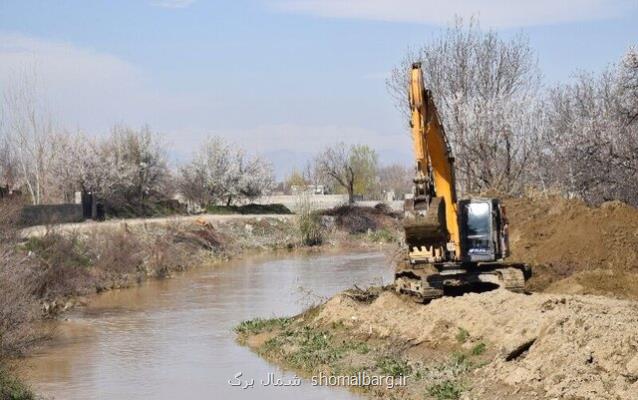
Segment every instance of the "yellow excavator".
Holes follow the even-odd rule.
[[[412,295],[424,301],[468,290],[502,287],[514,291],[523,291],[526,279],[532,274],[527,265],[503,261],[509,256],[508,223],[503,204],[496,198],[471,198],[457,201],[454,171],[454,159],[430,91],[425,89],[421,63],[414,63],[410,72],[409,99],[411,110],[411,127],[416,167],[413,196],[405,201],[405,210],[404,226],[407,255],[397,268],[395,275],[395,287],[398,292]]]

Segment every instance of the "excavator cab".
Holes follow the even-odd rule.
[[[492,262],[501,260],[508,256],[508,226],[504,208],[498,199],[474,198],[459,201],[459,224],[461,232],[461,253],[462,261],[467,263],[484,262]]]

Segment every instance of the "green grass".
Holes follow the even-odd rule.
[[[388,243],[392,243],[397,241],[397,237],[396,233],[386,228],[382,228],[380,229],[371,231],[368,236],[369,240],[375,242]]]
[[[451,358],[453,364],[460,365],[466,363],[468,360],[468,356],[464,353],[460,351],[456,351],[452,353]]]
[[[403,360],[393,357],[386,356],[379,359],[377,361],[376,367],[380,370],[382,374],[395,377],[402,376],[409,376],[412,372],[412,368]]]
[[[333,345],[331,335],[326,331],[318,330],[308,327],[304,327],[290,335],[296,350],[291,353],[286,357],[288,362],[294,367],[301,368],[305,370],[313,371],[318,367],[322,365],[331,365],[340,359],[344,354],[346,350],[343,346],[337,346]]]
[[[239,325],[235,327],[235,332],[239,334],[256,334],[277,329],[283,329],[287,327],[293,319],[287,318],[277,318],[269,319],[255,318],[257,319],[243,321]]]
[[[351,341],[347,342],[344,342],[342,346],[344,350],[348,351],[352,351],[358,354],[365,355],[363,354],[367,354],[370,352],[370,348],[367,343],[358,341]]]
[[[244,322],[235,329],[238,333],[254,334],[277,329],[276,334],[255,350],[260,355],[271,361],[278,362],[294,370],[299,370],[305,373],[316,373],[321,370],[328,374],[352,375],[359,371],[365,371],[377,376],[409,377],[426,397],[438,400],[452,400],[459,399],[463,392],[467,390],[464,379],[467,373],[478,367],[480,359],[473,358],[487,352],[487,344],[480,342],[466,350],[461,350],[451,353],[445,362],[426,366],[416,363],[411,365],[402,355],[385,348],[372,347],[368,342],[355,339],[350,336],[342,323],[334,323],[325,329],[310,324],[304,325],[308,318],[298,321],[285,318],[270,320],[258,319]],[[470,335],[466,330],[459,330],[459,341],[467,341]],[[311,309],[310,314],[317,309]]]
[[[458,331],[456,336],[456,340],[460,343],[465,343],[469,337],[470,335],[468,331],[462,328],[458,328]]]
[[[428,394],[438,400],[455,400],[459,399],[464,390],[463,386],[457,381],[449,380],[448,380],[432,385],[428,388]]]
[[[477,344],[471,349],[471,354],[474,356],[478,356],[484,353],[485,352],[487,347],[485,343],[481,342]]]
[[[13,375],[1,366],[0,367],[0,399],[5,400],[31,400],[35,399],[35,395],[28,386]]]
[[[353,340],[338,340],[328,331],[307,326],[299,327],[292,324],[292,319],[286,318],[279,318],[270,320],[258,319],[243,322],[234,329],[239,335],[252,335],[279,329],[278,333],[263,344],[257,351],[266,358],[281,359],[292,367],[307,371],[314,371],[320,367],[327,366],[334,369],[342,358],[347,354],[357,354],[364,355],[370,352],[369,346],[364,342]]]

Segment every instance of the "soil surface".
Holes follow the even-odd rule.
[[[543,198],[518,198],[505,200],[511,230],[510,241],[513,259],[531,264],[534,274],[529,284],[530,289],[561,293],[596,294],[624,298],[638,299],[638,209],[620,202],[608,202],[596,207],[591,207],[578,200],[570,200],[559,197]]]
[[[325,337],[338,337],[340,331],[347,332],[348,339],[368,344],[377,358],[392,354],[399,364],[405,361],[408,387],[368,392],[374,397],[386,398],[485,399],[638,399],[638,303],[596,296],[541,294],[524,295],[502,290],[438,299],[427,305],[418,304],[391,291],[383,291],[373,300],[345,292],[332,298],[314,312],[296,317],[294,322],[316,332],[326,331]],[[265,338],[278,337],[260,332],[246,343],[269,359]],[[288,328],[279,338],[294,336]],[[474,363],[471,356],[480,354]],[[284,345],[284,352],[292,347]]]

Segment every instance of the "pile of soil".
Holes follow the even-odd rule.
[[[530,283],[532,289],[562,292],[603,294],[623,297],[638,298],[638,249],[638,209],[621,202],[607,202],[598,207],[591,207],[578,200],[559,197],[547,198],[518,198],[505,200],[511,230],[510,243],[512,247],[512,259],[533,265],[534,275]]]
[[[321,211],[321,215],[335,217],[335,223],[338,228],[351,234],[366,233],[369,231],[373,231],[386,228],[398,229],[400,214],[393,212],[384,204],[381,203],[374,207],[369,207],[350,205],[344,205]]]
[[[372,302],[360,301],[346,294],[337,295],[327,302],[311,323],[327,327],[344,325],[351,335],[389,343],[398,348],[421,348],[422,361],[413,358],[412,362],[427,362],[423,348],[440,351],[451,348],[458,338],[458,331],[467,333],[466,347],[484,342],[491,353],[491,358],[486,364],[472,372],[467,393],[463,398],[498,399],[574,398],[591,399],[638,399],[638,303],[595,296],[537,294],[525,295],[498,290],[490,292],[438,299],[427,305],[416,304],[389,291],[384,292]]]

